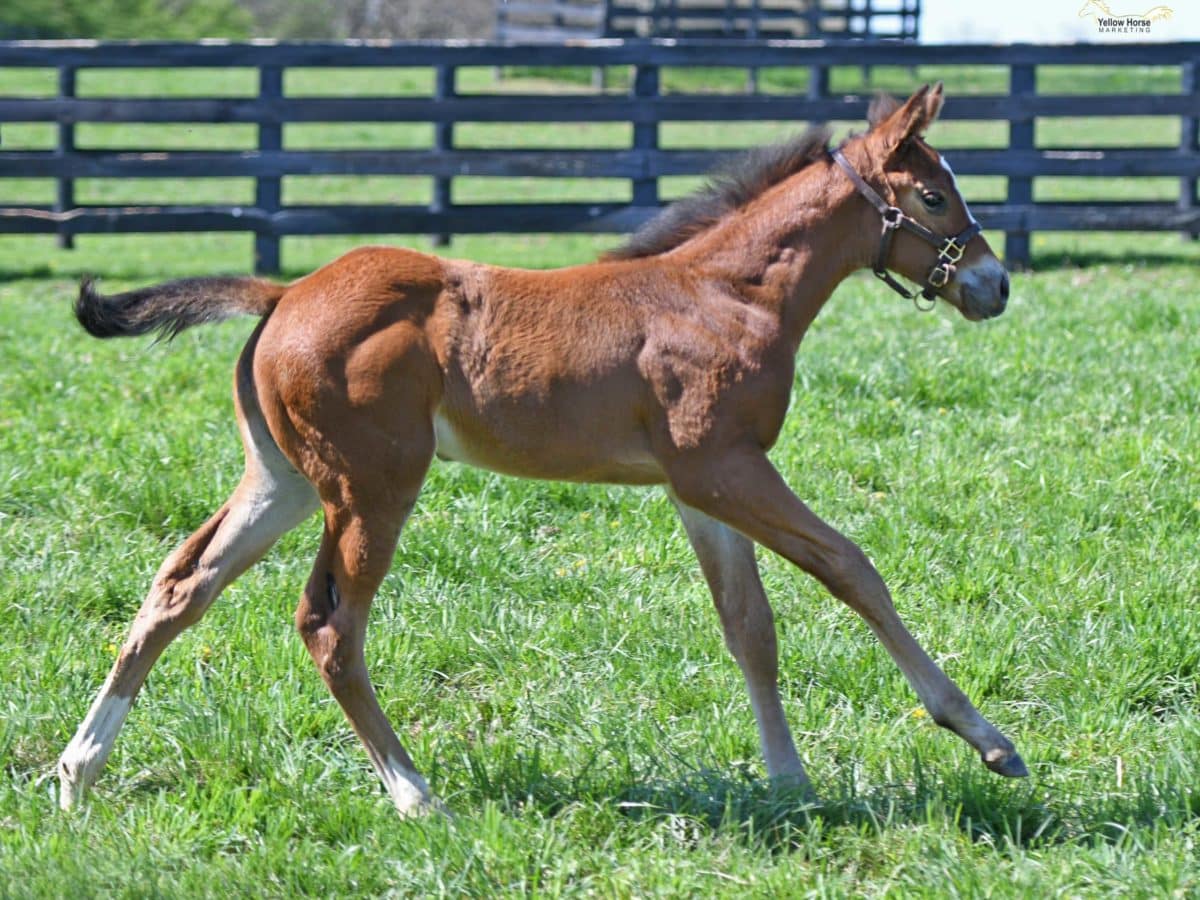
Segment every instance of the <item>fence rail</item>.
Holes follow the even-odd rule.
[[[57,71],[57,97],[0,97],[0,122],[56,123],[54,149],[0,149],[0,178],[55,178],[55,203],[0,206],[0,233],[56,233],[66,247],[75,234],[171,231],[252,231],[256,236],[256,269],[277,271],[281,236],[311,234],[627,231],[654,215],[660,205],[659,177],[704,173],[725,155],[717,151],[662,148],[659,126],[670,121],[853,120],[864,118],[869,96],[829,91],[829,69],[838,66],[1004,66],[1010,74],[1008,94],[951,96],[942,115],[946,119],[1008,122],[1007,147],[957,149],[951,154],[958,174],[1004,176],[1008,186],[1003,201],[972,204],[984,226],[1005,231],[1007,261],[1016,267],[1029,263],[1029,233],[1044,230],[1151,230],[1200,234],[1197,65],[1200,43],[1104,45],[925,46],[887,43],[851,46],[804,41],[597,41],[570,45],[502,45],[470,42],[302,44],[0,42],[0,68],[33,67]],[[249,68],[258,71],[257,95],[232,97],[76,97],[79,71],[90,69],[166,69],[182,67]],[[255,178],[255,202],[247,205],[96,206],[75,202],[76,178],[206,178],[231,176]],[[258,127],[256,150],[91,149],[78,144],[75,126],[82,123],[249,123]],[[568,95],[459,92],[457,75],[465,67],[544,66],[633,67],[630,92]],[[455,126],[467,122],[629,122],[632,146],[612,149],[469,148],[456,145]],[[630,203],[453,203],[453,179],[464,176],[629,179]],[[432,179],[432,199],[428,205],[283,205],[280,180],[288,175],[420,175]],[[435,73],[428,96],[376,97],[302,97],[284,90],[288,68],[422,67]],[[1034,125],[1039,117],[1091,117],[1166,116],[1180,120],[1179,143],[1158,147],[1090,147],[1086,125],[1072,147],[1038,147]],[[1083,94],[1038,93],[1038,65],[1175,66],[1180,72],[1178,92]],[[789,67],[809,70],[808,88],[803,94],[676,94],[663,91],[661,69],[676,67]],[[311,122],[425,122],[434,126],[429,147],[329,150],[289,149],[284,126]],[[1034,199],[1034,179],[1045,176],[1174,177],[1180,186],[1176,201],[1044,202]]]

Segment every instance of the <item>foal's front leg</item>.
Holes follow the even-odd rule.
[[[808,780],[792,739],[778,691],[778,655],[774,617],[761,583],[752,542],[727,526],[672,496],[708,584],[721,621],[726,644],[743,673],[757,724],[768,775],[773,781],[807,787]]]
[[[791,491],[759,447],[741,447],[675,462],[667,471],[675,494],[686,504],[699,509],[776,552],[820,580],[836,596],[862,616],[904,674],[935,722],[958,734],[978,751],[987,767],[1002,775],[1016,777],[1029,774],[1011,742],[980,714],[963,693],[926,654],[900,620],[884,582],[860,548],[816,516]]]

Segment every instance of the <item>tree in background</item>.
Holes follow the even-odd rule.
[[[235,0],[51,0],[4,0],[0,5],[0,38],[11,39],[54,38],[161,39],[189,40],[205,37],[246,38],[254,32],[254,19],[249,10]]]
[[[345,39],[349,38],[408,39],[487,38],[493,33],[494,11],[492,0],[281,0],[0,0],[0,39],[66,38],[191,40],[209,38]]]
[[[304,39],[345,39],[350,38],[411,39],[486,38],[492,36],[494,25],[494,0],[351,0],[243,0],[242,6],[253,15],[257,36]]]

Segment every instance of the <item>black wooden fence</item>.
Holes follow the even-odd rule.
[[[56,204],[0,206],[0,233],[55,232],[68,244],[74,234],[182,231],[252,231],[256,236],[256,269],[278,270],[280,236],[312,234],[546,232],[623,232],[635,228],[658,210],[660,177],[705,172],[722,157],[718,151],[662,148],[659,125],[669,121],[852,120],[864,118],[869,96],[829,92],[829,69],[838,66],[1004,66],[1010,87],[1005,94],[951,96],[942,118],[1009,122],[1007,147],[954,150],[952,160],[959,174],[1005,176],[1005,200],[972,204],[984,227],[1005,231],[1008,262],[1027,265],[1031,231],[1130,230],[1200,232],[1200,207],[1197,203],[1200,43],[1126,45],[998,46],[837,45],[813,42],[607,41],[560,46],[469,43],[225,44],[127,44],[80,42],[0,43],[0,67],[49,67],[59,72],[57,97],[0,97],[0,122],[57,123],[58,147],[44,150],[0,149],[0,178],[53,178],[59,184]],[[251,67],[259,72],[259,94],[245,97],[125,98],[76,96],[76,74],[83,68]],[[252,176],[258,185],[254,205],[96,207],[74,202],[73,178],[200,178],[217,176]],[[75,124],[92,122],[151,123],[250,123],[259,126],[257,150],[164,151],[89,149],[76,146]],[[467,149],[455,145],[455,127],[464,122],[631,122],[632,145],[623,149]],[[628,93],[570,94],[458,93],[456,72],[463,67],[533,66],[630,67],[635,75]],[[453,202],[452,179],[466,175],[629,179],[632,202],[462,204]],[[435,185],[429,205],[282,205],[281,177],[314,174],[428,176]],[[429,67],[437,73],[428,97],[301,97],[284,91],[284,71],[290,67],[384,67]],[[804,94],[673,95],[660,89],[660,69],[674,66],[802,67],[813,73]],[[1181,139],[1171,147],[1093,147],[1085,120],[1069,146],[1037,146],[1034,125],[1038,117],[1125,117],[1150,115],[1179,118]],[[425,149],[295,150],[283,140],[285,123],[433,122],[433,144]],[[1038,65],[1178,66],[1178,91],[1106,94],[1050,94],[1038,92]],[[1041,176],[1172,177],[1180,182],[1176,201],[1040,202],[1033,195],[1034,179]]]

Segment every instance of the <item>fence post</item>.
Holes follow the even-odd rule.
[[[649,161],[649,155],[658,149],[659,133],[659,124],[656,114],[652,122],[635,121],[633,127],[633,149],[640,151],[643,176],[632,180],[632,202],[635,207],[658,207],[659,201],[657,177],[652,174],[653,169]],[[635,67],[634,94],[639,100],[651,100],[659,95],[659,68],[655,65],[639,65]],[[644,104],[638,106],[645,108]]]
[[[806,95],[808,100],[817,101],[827,97],[829,88],[829,69],[822,65],[811,65],[809,69],[809,80]]]
[[[1198,119],[1194,116],[1184,116],[1181,120],[1180,150],[1185,156],[1194,160],[1200,147],[1198,143]],[[1197,78],[1197,72],[1200,62],[1193,60],[1181,64],[1181,93],[1200,99],[1200,85]],[[1196,209],[1198,180],[1196,174],[1180,177],[1180,187],[1179,208],[1186,210]],[[1200,237],[1200,226],[1194,225],[1182,234],[1193,241]]]
[[[679,15],[678,0],[665,0],[666,11],[670,24],[664,36],[675,37],[679,37]]]
[[[1005,263],[1010,270],[1026,270],[1030,264],[1030,232],[1023,228],[1006,232]],[[1027,112],[1019,110],[1009,124],[1009,149],[1015,151],[1034,150],[1034,117]],[[1036,94],[1036,66],[1029,64],[1010,66],[1010,95],[1018,99]],[[1033,202],[1032,178],[1028,176],[1007,176],[1007,203],[1011,207],[1027,207]]]
[[[821,23],[821,4],[818,2],[807,3],[803,15],[807,24],[807,32],[804,36],[805,39],[814,40],[823,38],[823,33]]]
[[[277,175],[257,176],[255,204],[260,212],[267,214],[268,219],[257,226],[255,233],[255,259],[254,268],[256,273],[278,273],[281,267],[280,258],[280,239],[269,216],[281,209],[281,177]],[[283,96],[283,69],[279,66],[262,66],[259,71],[259,101],[280,100]],[[274,117],[267,113],[258,126],[258,152],[276,152],[282,150],[282,124]]]
[[[57,182],[57,192],[54,212],[62,213],[75,208],[74,183],[72,178],[60,176]],[[75,151],[75,127],[73,122],[61,122],[58,126],[58,136],[56,155],[64,158]],[[63,66],[58,69],[58,94],[60,98],[73,98],[76,94],[76,69],[71,66]],[[74,236],[60,223],[57,235],[57,244],[60,248],[69,249],[74,247]]]
[[[761,0],[751,0],[750,15],[748,26],[747,36],[751,41],[760,39],[761,21]],[[756,94],[759,90],[759,68],[750,66],[747,70],[747,92]],[[727,18],[732,16],[733,0],[727,0],[726,12]],[[730,20],[730,27],[734,24]]]
[[[452,202],[451,191],[452,181],[450,177],[434,176],[430,212],[436,215],[448,213]],[[440,65],[436,68],[434,97],[440,101],[453,98],[456,93],[456,68],[451,65]],[[450,121],[439,121],[434,123],[434,149],[439,152],[452,150],[454,146],[454,123]],[[440,232],[431,236],[431,241],[434,246],[446,246],[450,245],[451,235],[445,232]]]

